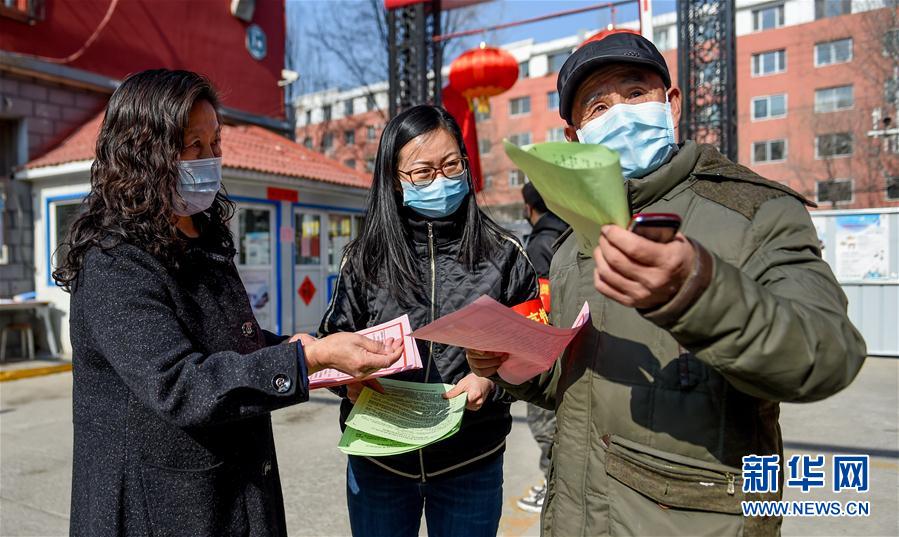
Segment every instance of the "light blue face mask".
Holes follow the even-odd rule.
[[[643,177],[654,171],[667,162],[676,149],[673,120],[670,104],[666,99],[666,103],[648,102],[636,104],[616,104],[599,117],[590,121],[576,132],[580,143],[601,144],[619,153],[622,173],[626,179]]]
[[[425,187],[417,187],[406,181],[400,181],[403,191],[404,205],[409,207],[418,213],[429,218],[441,218],[451,215],[459,208],[469,191],[467,171],[450,178],[439,176],[429,185]]]
[[[173,200],[173,212],[179,216],[190,216],[205,211],[213,204],[216,194],[221,189],[222,169],[222,157],[183,161],[179,161],[179,182],[177,189],[180,199]]]

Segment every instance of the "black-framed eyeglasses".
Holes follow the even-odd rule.
[[[461,174],[463,174],[467,168],[468,164],[466,156],[444,162],[441,167],[436,167],[426,166],[407,171],[397,170],[402,174],[406,176],[415,187],[427,187],[434,181],[440,172],[446,179],[462,179]]]

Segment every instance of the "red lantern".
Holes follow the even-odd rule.
[[[488,47],[483,42],[479,48],[470,50],[465,52],[452,62],[449,73],[450,85],[468,100],[470,107],[474,108],[474,103],[477,102],[478,111],[485,113],[489,110],[489,98],[501,94],[513,86],[518,78],[518,62],[510,53],[502,49],[494,47]]]

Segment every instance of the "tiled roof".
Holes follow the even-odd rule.
[[[227,168],[246,170],[362,188],[370,187],[370,177],[279,135],[258,126],[238,126],[222,125],[222,138],[223,166]],[[58,146],[28,163],[25,169],[33,169],[93,159],[96,140],[103,114],[102,113],[78,129]]]

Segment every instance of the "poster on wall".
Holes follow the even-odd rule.
[[[818,245],[822,252],[822,256],[825,248],[826,234],[826,221],[824,217],[816,216],[812,215],[811,219],[816,232],[816,234],[818,241]]]
[[[836,227],[836,275],[839,281],[877,281],[889,278],[889,232],[886,219],[878,214],[864,214],[839,216],[835,219]]]
[[[245,239],[246,265],[266,265],[270,263],[270,235],[268,231],[263,231],[259,232],[246,232]]]
[[[241,270],[240,275],[246,290],[251,307],[255,317],[262,328],[271,331],[276,331],[273,314],[274,308],[274,292],[272,286],[272,276],[270,272],[266,271],[261,271]]]

